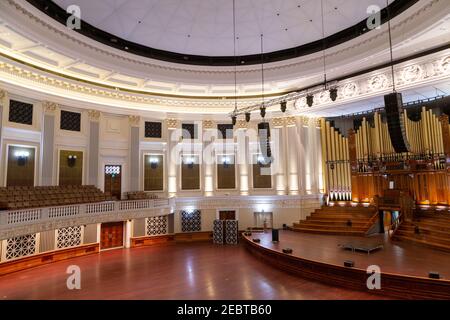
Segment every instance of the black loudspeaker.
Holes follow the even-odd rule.
[[[354,267],[354,261],[353,261],[348,260],[344,261],[344,266],[347,267]]]
[[[440,279],[440,274],[437,272],[429,272],[429,278],[434,279]]]
[[[410,152],[410,146],[407,140],[405,127],[402,114],[403,103],[402,100],[402,95],[399,93],[392,93],[384,96],[387,121],[391,142],[396,153]]]
[[[270,160],[272,155],[271,153],[270,142],[270,127],[268,122],[263,122],[258,124],[258,135],[261,153],[265,160],[265,164],[266,164],[271,161]]]
[[[279,230],[277,229],[272,229],[272,242],[279,242]]]

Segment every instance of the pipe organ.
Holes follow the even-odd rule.
[[[415,115],[410,116],[405,109],[402,115],[404,119],[406,135],[411,147],[410,153],[395,153],[389,133],[384,113],[376,112],[363,118],[354,127],[348,131],[348,137],[343,136],[333,125],[334,121],[329,121],[322,119],[321,125],[322,139],[323,165],[325,170],[327,191],[330,200],[351,200],[355,202],[373,202],[376,196],[382,197],[385,190],[392,188],[403,190],[413,198],[417,204],[436,205],[450,205],[450,140],[449,117],[444,114],[438,116],[423,106]]]
[[[321,131],[323,162],[323,172],[325,172],[325,183],[330,200],[351,200],[351,174],[349,160],[349,142],[347,138],[340,134],[340,132],[331,126],[330,122],[323,119],[321,119]]]

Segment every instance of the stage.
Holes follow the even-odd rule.
[[[263,233],[254,233],[250,236],[244,236],[243,239],[250,252],[276,267],[303,277],[327,283],[365,291],[373,293],[387,294],[401,298],[441,298],[450,299],[450,257],[448,253],[404,242],[391,242],[386,235],[378,235],[366,238],[361,237],[321,235],[279,230],[279,243],[271,243],[272,236],[270,231]],[[373,264],[379,266],[381,271],[381,290],[368,290],[366,284],[368,276],[366,269]],[[374,251],[369,254],[357,251],[345,250],[337,245],[344,245],[350,243],[374,245],[382,244],[383,248]],[[429,279],[427,274],[431,271],[440,273],[441,280]],[[344,263],[347,259],[354,262],[354,268],[344,267]],[[293,250],[292,254],[282,253],[283,248],[289,248]],[[254,238],[260,238],[260,243],[253,242]]]

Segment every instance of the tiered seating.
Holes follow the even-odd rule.
[[[446,213],[419,212],[415,214],[413,221],[404,221],[395,232],[392,238],[394,240],[403,241],[407,241],[433,248],[450,251],[450,214]]]
[[[368,232],[370,228],[376,221],[377,212],[374,207],[369,207],[359,206],[353,207],[349,203],[344,206],[324,206],[320,209],[316,209],[306,220],[302,220],[298,223],[294,223],[290,229],[294,231],[303,232],[324,234],[343,235],[363,236]]]
[[[139,200],[152,199],[156,199],[158,198],[155,194],[149,193],[142,191],[137,191],[133,192],[128,192],[127,195],[127,199],[130,200]]]
[[[45,207],[66,205],[84,203],[100,202],[105,201],[110,201],[111,199],[110,195],[104,193],[94,186],[40,186],[36,187],[14,187],[0,188],[0,210],[11,210],[41,207]]]

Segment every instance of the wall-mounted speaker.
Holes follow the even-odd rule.
[[[403,103],[402,100],[402,95],[399,93],[392,93],[384,96],[385,104],[385,108],[388,127],[391,142],[396,153],[410,152],[410,146],[407,140],[406,131],[402,114]]]
[[[262,122],[258,124],[258,137],[262,156],[265,160],[264,163],[268,163],[271,161],[272,153],[271,155],[270,140],[270,127],[268,122]]]

